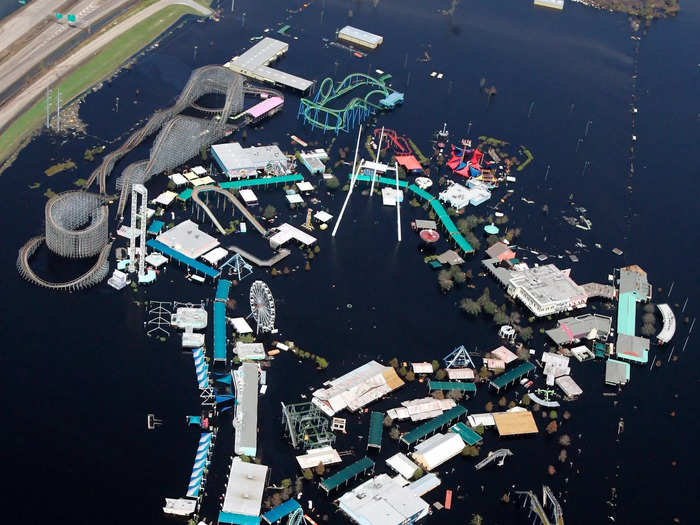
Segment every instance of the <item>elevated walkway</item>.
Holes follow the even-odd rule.
[[[416,184],[407,185],[407,189],[430,204],[436,215],[440,220],[450,236],[455,242],[460,250],[464,253],[474,253],[474,249],[462,235],[442,205],[436,197],[415,185]]]
[[[396,180],[385,177],[375,177],[375,183],[378,182],[382,184],[388,185],[392,187],[392,188],[396,186]],[[367,182],[372,182],[372,176],[359,174],[356,177],[356,181]],[[404,180],[399,180],[398,183],[399,187],[404,189],[408,187],[408,183]],[[352,173],[349,173],[347,178],[352,179]]]
[[[230,251],[234,251],[241,255],[245,259],[260,267],[270,267],[288,256],[292,253],[289,249],[283,248],[279,249],[274,255],[267,259],[261,259],[247,251],[235,245],[232,245],[228,247]]]
[[[294,182],[299,182],[303,180],[303,176],[300,174],[290,174],[281,176],[256,178],[241,179],[239,180],[220,183],[219,187],[223,189],[238,189],[257,186],[266,186],[272,184],[284,184]]]
[[[146,243],[148,247],[160,252],[164,255],[172,258],[194,270],[192,271],[203,273],[206,277],[217,278],[220,274],[220,272],[209,266],[187,256],[154,239],[149,239]]]

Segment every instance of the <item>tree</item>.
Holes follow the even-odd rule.
[[[280,484],[282,488],[287,488],[291,486],[292,482],[291,478],[284,478],[286,479],[282,479]]]
[[[531,402],[531,400],[528,394],[525,394],[522,398],[521,400],[521,404],[524,406],[529,406]]]
[[[312,480],[314,476],[313,472],[308,468],[307,468],[302,471],[304,479],[308,480]]]
[[[498,308],[496,304],[489,300],[483,303],[482,306],[484,312],[489,315],[493,315],[497,312]]]
[[[649,336],[655,333],[655,329],[654,325],[648,323],[644,323],[640,330],[642,335]]]
[[[460,266],[452,266],[450,269],[450,274],[455,282],[459,284],[465,283],[466,279],[466,274],[458,267]]]
[[[412,480],[416,480],[420,478],[424,475],[424,472],[422,468],[418,467],[412,476]]]
[[[316,358],[316,362],[319,368],[324,369],[328,367],[328,362],[325,358],[317,356]]]
[[[459,305],[462,310],[467,313],[474,316],[478,316],[481,312],[482,308],[478,302],[473,300],[469,298],[465,298],[460,301]]]
[[[440,287],[443,292],[447,292],[451,290],[454,286],[454,281],[450,278],[448,273],[446,279],[444,276],[438,275],[438,283]],[[441,275],[444,270],[440,272]]]
[[[520,337],[524,340],[522,341],[527,341],[531,339],[533,335],[533,331],[531,327],[525,327],[520,329]]]
[[[276,212],[276,208],[275,207],[271,205],[267,205],[264,209],[263,214],[262,214],[265,219],[271,219],[275,216]]]
[[[498,400],[498,405],[501,407],[505,407],[507,403],[507,400],[504,395]]]
[[[486,304],[484,303],[490,302],[490,291],[488,287],[485,287],[483,291],[481,296],[477,299],[477,301],[482,307]]]
[[[558,418],[558,414],[556,410],[551,410],[548,415],[551,420],[555,420]]]
[[[484,434],[485,428],[483,424],[480,424],[473,429],[477,434],[482,435]]]
[[[493,315],[493,319],[495,324],[499,325],[503,325],[508,324],[509,320],[509,316],[499,310],[494,314]]]
[[[337,189],[339,186],[339,181],[337,177],[333,175],[332,174],[329,178],[325,179],[325,184],[328,189],[333,190]]]
[[[553,434],[557,432],[558,428],[557,422],[553,420],[545,427],[545,431],[549,434]]]
[[[403,378],[404,377],[405,377],[407,373],[407,369],[403,366],[401,366],[397,371],[398,375]]]
[[[431,397],[432,397],[435,399],[441,400],[445,398],[443,391],[441,390],[435,390],[431,393]]]
[[[325,472],[325,467],[323,463],[321,461],[316,468],[315,470],[317,475],[322,476]]]
[[[464,395],[463,391],[456,389],[452,389],[454,390],[449,390],[446,397],[455,401],[459,401],[463,399]]]
[[[479,455],[479,448],[475,446],[466,445],[462,450],[461,454],[466,457],[475,457]]]
[[[483,525],[484,521],[481,515],[477,514],[473,514],[469,523],[469,525]]]
[[[391,359],[388,364],[395,369],[397,369],[399,366],[399,362],[397,358],[395,357]]]
[[[385,417],[383,421],[383,426],[386,427],[391,427],[393,421],[391,417],[389,415],[385,415]]]
[[[560,436],[559,440],[559,444],[565,447],[567,447],[571,445],[571,439],[569,435],[568,434],[564,434]]]
[[[412,371],[408,371],[406,374],[404,379],[407,381],[411,382],[415,380],[415,375]]]
[[[440,368],[440,365],[438,361],[437,360],[433,360],[431,363],[431,365],[434,373],[435,372]]]
[[[494,407],[494,406],[493,402],[490,401],[486,403],[485,408],[486,412],[492,412]]]
[[[400,438],[400,432],[398,428],[399,427],[394,426],[390,429],[389,434],[389,435],[392,439],[397,440]]]
[[[436,380],[441,381],[446,378],[447,372],[443,369],[439,369],[435,374],[435,376]]]

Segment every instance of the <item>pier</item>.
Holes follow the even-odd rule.
[[[269,67],[268,65],[287,52],[290,46],[286,43],[272,38],[265,37],[241,55],[224,64],[225,68],[250,78],[275,85],[279,85],[305,92],[313,85],[312,81]]]

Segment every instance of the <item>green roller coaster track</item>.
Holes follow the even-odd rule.
[[[313,99],[302,98],[299,105],[298,117],[303,117],[305,123],[310,123],[313,128],[319,128],[324,131],[349,131],[355,124],[363,121],[372,113],[378,110],[393,107],[395,103],[403,100],[403,95],[387,86],[386,81],[392,76],[388,74],[381,75],[378,79],[362,73],[354,73],[347,76],[339,83],[335,84],[332,78],[328,77],[322,81]],[[371,89],[362,97],[352,97],[344,107],[335,109],[328,106],[334,101],[358,88],[369,85]],[[376,102],[369,101],[373,96],[381,96],[380,100]]]

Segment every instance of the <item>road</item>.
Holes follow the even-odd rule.
[[[28,109],[35,100],[43,95],[46,89],[54,85],[67,73],[96,54],[113,40],[144,20],[166,7],[179,4],[189,6],[203,15],[209,15],[212,11],[191,0],[161,0],[139,12],[85,44],[63,60],[52,67],[45,73],[36,79],[8,102],[0,108],[0,123],[10,123]]]
[[[0,62],[0,93],[3,93],[30,72],[45,59],[49,57],[64,45],[68,43],[86,27],[122,7],[128,0],[80,0],[71,9],[71,13],[76,15],[77,21],[76,25],[69,25],[67,21],[59,22],[55,19],[55,1],[52,9],[49,5],[48,12],[36,15],[44,19],[54,17],[49,23],[19,49],[15,50],[10,56],[3,58]]]
[[[33,0],[26,6],[3,20],[0,24],[0,53],[40,23],[56,9],[56,0]]]

